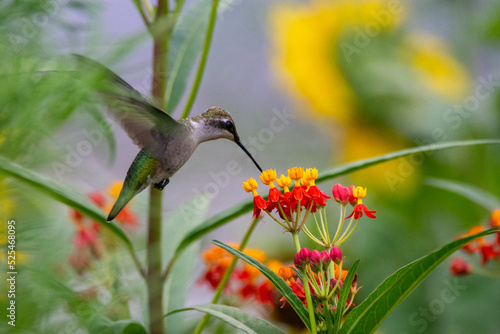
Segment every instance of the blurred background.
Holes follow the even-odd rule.
[[[410,147],[453,140],[497,138],[500,130],[500,5],[494,1],[272,1],[234,1],[229,2],[218,18],[205,74],[191,115],[197,115],[212,106],[222,106],[231,112],[243,142],[264,169],[275,168],[279,174],[294,166],[315,167],[321,172],[329,167]],[[107,117],[71,79],[71,74],[23,75],[51,67],[47,65],[75,52],[103,62],[143,94],[150,96],[152,44],[132,1],[58,1],[0,1],[0,154],[76,190],[107,210],[117,189],[113,182],[122,180],[139,149],[117,125],[106,131]],[[49,332],[85,333],[89,310],[102,310],[111,318],[129,317],[142,322],[140,278],[134,274],[127,255],[109,240],[91,246],[89,255],[77,251],[83,217],[40,193],[0,173],[0,209],[2,245],[6,244],[7,221],[14,218],[17,222],[18,306],[17,320],[21,329]],[[358,304],[385,278],[402,266],[443,245],[478,224],[487,225],[491,212],[463,197],[425,184],[428,177],[465,182],[499,197],[500,148],[486,146],[453,149],[401,159],[318,185],[329,194],[334,183],[362,185],[369,189],[365,204],[377,213],[377,220],[362,220],[355,233],[342,247],[348,265],[360,257]],[[450,275],[447,261],[426,279],[382,324],[379,333],[497,333],[500,327],[498,279],[477,274],[456,279]],[[252,163],[231,141],[204,142],[163,191],[165,220],[189,202],[200,221],[249,198],[240,183],[259,174]],[[287,264],[292,258],[294,249],[291,238],[269,218],[263,218],[249,244]],[[143,255],[148,193],[143,191],[132,203],[130,216],[122,224]],[[210,234],[192,251],[199,254],[214,239],[237,243],[252,220],[249,213]],[[200,281],[204,266],[200,255],[190,265],[195,267],[189,275],[188,304],[207,303],[211,293]],[[482,268],[498,272],[497,260]],[[336,206],[331,204],[330,220],[337,221]],[[444,291],[453,291],[454,300],[443,299]],[[7,294],[1,291],[0,303],[7,303]],[[6,247],[2,247],[2,267],[6,261]],[[182,110],[179,106],[172,114],[178,118]],[[195,2],[187,0],[186,9]]]

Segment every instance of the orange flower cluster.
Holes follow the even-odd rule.
[[[353,229],[349,231],[350,224],[343,235],[336,234],[334,241],[329,240],[328,232],[316,239],[304,225],[309,215],[314,215],[319,210],[323,212],[330,197],[315,185],[315,181],[318,177],[318,170],[314,168],[305,169],[294,167],[289,169],[287,177],[283,174],[278,178],[275,170],[271,169],[262,172],[260,178],[263,184],[270,186],[267,200],[257,193],[258,184],[255,179],[251,178],[243,183],[243,187],[246,192],[252,192],[254,198],[253,203],[253,217],[258,217],[264,211],[286,230],[292,233],[299,232],[303,229],[307,236],[317,243],[326,248],[334,247],[335,242],[342,243],[352,232],[360,218],[364,215],[370,218],[375,218],[376,210],[371,211],[361,201],[366,195],[366,188],[352,186],[348,188],[336,183],[331,190],[334,198],[341,206],[341,227],[336,231],[340,232],[344,220],[351,218],[356,221]],[[350,204],[354,207],[350,216],[344,216],[346,204]],[[276,188],[274,184],[275,180],[283,192]],[[290,187],[293,181],[295,182],[291,192]],[[321,225],[327,223],[321,218]],[[329,231],[325,225],[322,231]],[[277,214],[276,218],[273,214]]]
[[[310,168],[304,171],[303,168],[294,167],[288,170],[288,176],[283,175],[278,179],[275,170],[270,169],[263,172],[260,177],[262,182],[269,187],[269,193],[267,201],[262,198],[255,190],[258,186],[256,181],[252,178],[243,183],[243,188],[248,192],[252,192],[254,196],[254,217],[260,215],[262,209],[270,213],[274,210],[279,214],[282,219],[293,220],[293,215],[298,211],[305,209],[312,212],[316,212],[318,206],[325,207],[327,199],[331,198],[324,192],[318,189],[315,183],[318,173],[317,168]],[[275,180],[279,187],[283,189],[283,193],[275,187],[274,182]],[[295,181],[294,186],[291,191],[289,190],[292,180]]]
[[[231,274],[229,282],[224,289],[224,293],[228,296],[238,296],[243,301],[248,301],[252,300],[260,304],[273,307],[276,302],[275,289],[272,283],[261,274],[258,269],[246,263],[239,261]],[[235,257],[220,247],[212,246],[203,252],[203,258],[206,269],[200,280],[201,284],[207,283],[214,290],[217,288],[227,270]],[[262,263],[266,262],[266,256],[264,252],[258,249],[250,248],[246,248],[243,252]],[[281,262],[274,260],[269,260],[266,265],[275,272],[282,266]],[[228,244],[234,248],[238,248],[238,244]]]
[[[495,233],[495,239],[489,239],[483,236],[475,239],[464,246],[463,249],[466,253],[473,254],[480,254],[481,258],[481,265],[483,266],[487,264],[489,260],[498,260],[500,253],[500,232]],[[456,276],[465,275],[472,272],[472,266],[466,260],[460,259],[453,259],[450,268],[451,273]],[[489,223],[490,227],[495,227],[500,228],[500,209],[493,211],[490,217]],[[480,232],[486,229],[483,225],[476,225],[470,229],[467,233],[459,236],[460,238],[472,235]]]
[[[70,209],[70,218],[75,226],[76,231],[73,240],[74,250],[69,258],[69,262],[76,272],[81,274],[90,267],[92,260],[99,259],[104,252],[106,247],[100,235],[101,228],[100,224],[86,217],[81,213],[74,209]],[[135,228],[139,225],[137,216],[126,206],[115,219],[118,223],[125,227]],[[113,200],[107,197],[100,192],[95,191],[88,194],[88,200],[107,213],[113,204]],[[117,195],[120,191],[121,183],[113,182],[108,189],[109,194],[116,199]]]

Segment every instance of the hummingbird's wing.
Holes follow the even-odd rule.
[[[103,98],[103,101],[114,118],[119,121],[121,125],[135,144],[142,148],[154,157],[160,157],[165,150],[165,145],[168,137],[180,127],[180,124],[161,109],[155,106],[145,97],[112,71],[99,63],[86,57],[79,55],[73,55],[77,61],[78,70],[83,73],[97,76],[96,85],[97,90]]]

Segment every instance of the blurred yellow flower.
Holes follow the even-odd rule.
[[[275,47],[273,61],[281,77],[281,81],[293,95],[301,95],[309,101],[312,107],[318,114],[332,116],[341,121],[349,120],[353,113],[356,103],[353,91],[346,80],[339,65],[337,50],[339,42],[347,30],[357,27],[362,30],[370,29],[374,26],[380,31],[389,30],[398,25],[404,15],[401,6],[395,8],[389,1],[379,0],[370,0],[352,1],[348,0],[334,1],[325,1],[317,0],[310,3],[291,7],[280,5],[275,7],[271,12],[271,21]]]
[[[345,136],[336,134],[334,140],[342,142],[343,157],[335,157],[343,161],[352,161],[379,155],[414,145],[414,139],[428,133],[416,133],[424,128],[407,130],[411,127],[396,127],[392,117],[396,115],[411,124],[415,112],[437,112],[420,104],[421,109],[411,107],[411,103],[417,103],[428,94],[429,99],[436,98],[449,102],[460,100],[466,96],[470,83],[467,71],[448,51],[445,42],[434,36],[406,32],[400,28],[408,12],[409,5],[389,0],[333,1],[314,0],[305,4],[281,5],[275,6],[271,13],[272,34],[274,46],[273,62],[278,72],[280,81],[288,92],[299,101],[308,103],[308,108],[298,108],[306,111],[308,116],[324,116],[340,122],[346,127]],[[354,173],[354,182],[393,191],[398,184],[404,184],[407,193],[411,193],[418,178],[418,163],[397,160]],[[368,78],[362,71],[373,70]],[[350,62],[357,56],[355,65]]]
[[[439,95],[452,101],[459,101],[466,95],[470,87],[470,82],[469,77],[465,69],[450,55],[444,42],[437,37],[426,34],[410,34],[403,40],[403,45],[407,51],[409,61],[413,64],[424,84]]]
[[[402,192],[400,196],[408,195],[412,193],[415,188],[420,173],[417,164],[412,163],[412,161],[407,159],[398,159],[370,167],[366,169],[352,173],[351,176],[356,184],[363,184],[379,191],[394,192],[397,187],[404,184],[406,191]],[[407,147],[411,145],[406,139],[394,133],[381,132],[376,128],[366,127],[359,124],[357,127],[348,127],[346,136],[348,139],[343,146],[345,161],[349,162],[362,159],[369,158],[388,153]]]

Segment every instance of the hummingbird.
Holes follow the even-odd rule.
[[[107,218],[108,222],[112,221],[126,205],[130,200],[150,185],[161,191],[168,184],[170,179],[190,158],[199,144],[208,141],[224,138],[233,141],[245,152],[262,173],[261,167],[241,142],[235,127],[235,123],[228,111],[220,107],[211,107],[198,116],[176,120],[159,107],[155,105],[116,74],[102,64],[81,55],[75,55],[80,74],[89,73],[97,75],[97,89],[112,116],[117,119],[123,128],[140,150],[128,170],[120,193]]]

